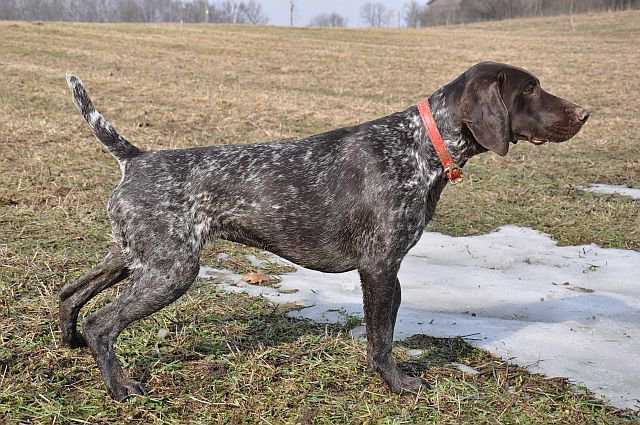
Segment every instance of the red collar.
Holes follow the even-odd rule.
[[[446,147],[438,129],[432,114],[427,100],[422,100],[416,103],[423,123],[433,146],[442,164],[448,179],[453,183],[457,183],[462,181],[463,175],[462,170],[453,160]]]

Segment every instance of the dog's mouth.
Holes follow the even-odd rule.
[[[519,141],[526,141],[534,145],[539,146],[547,144],[554,144],[566,142],[575,136],[580,130],[584,122],[579,123],[572,123],[571,125],[562,127],[555,127],[551,129],[552,131],[542,131],[543,136],[533,135],[536,131],[524,130],[512,132],[514,140],[513,143],[517,143]]]
[[[551,142],[549,139],[544,139],[533,136],[519,134],[518,133],[513,141],[514,145],[515,144],[519,141],[527,141],[532,144],[540,146]]]

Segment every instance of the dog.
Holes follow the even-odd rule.
[[[145,391],[123,371],[113,350],[117,337],[127,326],[169,305],[186,292],[198,274],[200,252],[206,241],[217,237],[267,250],[307,268],[335,274],[357,269],[361,278],[367,334],[367,361],[393,392],[416,392],[426,382],[401,372],[391,353],[394,327],[402,293],[397,274],[403,258],[420,238],[453,171],[459,171],[472,156],[489,151],[506,156],[510,146],[523,139],[535,144],[564,142],[574,136],[589,118],[590,111],[542,90],[539,80],[526,70],[505,64],[486,62],[475,65],[428,97],[426,104],[443,142],[440,148],[455,166],[443,167],[433,133],[426,130],[426,120],[417,106],[375,120],[298,140],[247,145],[222,145],[174,150],[142,151],[127,141],[97,112],[78,77],[66,76],[74,102],[100,142],[118,160],[123,177],[108,200],[108,214],[113,230],[113,244],[102,262],[79,279],[65,285],[60,292],[59,318],[63,342],[72,347],[88,346],[95,359],[110,395],[118,401]],[[78,312],[93,296],[128,277],[131,282],[116,299],[84,318],[82,335],[77,329]]]

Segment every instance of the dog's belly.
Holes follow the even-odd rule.
[[[267,238],[258,235],[254,232],[250,232],[243,229],[233,229],[235,230],[217,232],[219,238],[266,250],[305,268],[330,273],[337,273],[349,271],[357,268],[358,261],[355,255],[335,241],[327,241],[327,243],[320,243],[316,240],[311,240],[310,236],[298,237],[291,234],[271,235]]]

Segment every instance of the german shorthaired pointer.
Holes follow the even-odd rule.
[[[368,363],[395,392],[415,391],[424,383],[420,378],[407,376],[397,366],[391,354],[393,332],[402,291],[396,274],[407,251],[420,239],[448,179],[416,106],[369,122],[294,141],[246,145],[226,145],[162,151],[142,151],[128,142],[95,110],[78,77],[67,77],[76,105],[100,141],[118,161],[123,176],[108,201],[108,213],[113,229],[113,243],[104,260],[81,278],[64,286],[60,294],[60,324],[63,341],[72,347],[89,346],[111,396],[118,400],[143,392],[142,385],[127,378],[114,353],[115,340],[124,328],[174,302],[188,289],[198,274],[200,249],[210,239],[220,238],[265,249],[307,268],[333,273],[358,269],[362,283],[368,343]],[[507,65],[490,62],[477,64],[427,98],[431,111],[449,153],[457,165],[462,166],[473,156],[488,150],[505,156],[511,144],[523,139],[536,144],[565,141],[575,135],[590,116],[587,110],[542,90],[538,79],[527,71]],[[81,335],[76,328],[79,311],[93,296],[130,276],[131,282],[115,300],[86,317]]]

